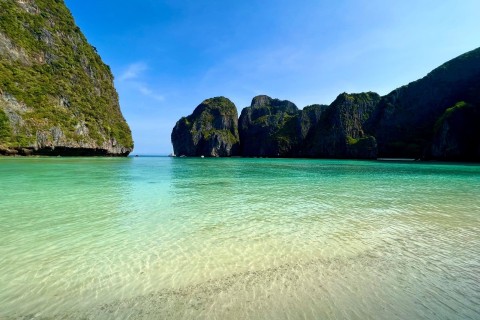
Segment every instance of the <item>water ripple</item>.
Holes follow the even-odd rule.
[[[459,165],[383,163],[357,161],[261,159],[174,159],[166,158],[74,159],[1,159],[0,170],[3,185],[9,185],[0,195],[3,208],[0,217],[0,319],[230,319],[249,318],[272,319],[427,319],[480,319],[480,197],[480,167]]]

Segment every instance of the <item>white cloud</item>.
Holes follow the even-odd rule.
[[[147,64],[143,62],[137,62],[131,64],[126,67],[124,72],[120,75],[119,80],[122,84],[128,87],[132,88],[137,91],[142,95],[146,97],[151,98],[158,101],[164,101],[164,96],[159,94],[150,88],[145,82],[144,78],[144,74],[149,68]]]
[[[152,98],[158,101],[163,101],[165,97],[155,92],[145,85],[140,83],[137,83],[137,88],[139,92],[145,96]]]
[[[142,62],[138,62],[136,63],[130,64],[119,78],[119,81],[126,81],[136,79],[145,71],[148,69],[148,65]]]

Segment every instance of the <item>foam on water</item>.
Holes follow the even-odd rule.
[[[0,318],[79,319],[239,319],[243,318],[274,319],[367,319],[427,319],[480,319],[480,167],[472,165],[319,160],[263,159],[212,159],[130,158],[124,159],[2,158],[0,162],[1,185],[0,204]]]

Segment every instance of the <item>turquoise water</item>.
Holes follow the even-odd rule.
[[[480,319],[480,166],[460,164],[326,160],[150,158],[0,158],[0,319],[388,319]]]

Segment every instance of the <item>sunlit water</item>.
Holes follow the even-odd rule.
[[[0,158],[0,319],[429,319],[480,319],[480,166],[436,163],[273,159],[239,159],[141,158],[122,159],[86,158]]]

